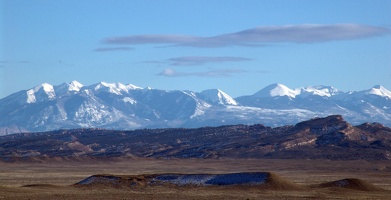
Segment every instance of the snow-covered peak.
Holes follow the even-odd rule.
[[[298,93],[299,95],[299,91],[293,90],[282,84],[276,84],[278,83],[274,84],[273,84],[266,87],[254,94],[254,96],[261,97],[273,97],[282,96],[286,96],[290,98],[295,98]]]
[[[238,103],[230,96],[224,92],[218,89],[208,89],[210,90],[205,90],[200,93],[201,97],[205,100],[211,103],[213,103],[223,105],[238,105]]]
[[[71,82],[68,84],[69,91],[76,91],[76,92],[80,91],[80,90],[83,86],[81,83],[75,80]]]
[[[382,86],[381,85],[377,85],[373,87],[365,92],[365,94],[369,94],[376,95],[383,97],[387,97],[387,98],[391,99],[391,92]]]
[[[96,85],[95,84],[94,90],[97,91],[103,91],[113,93],[119,95],[121,95],[121,91],[125,91],[128,92],[125,85],[121,83],[111,83],[101,82]]]
[[[132,84],[127,84],[129,85],[126,85],[127,90],[134,90],[139,89],[143,89],[143,88],[136,86]]]
[[[128,93],[128,91],[131,86],[129,87],[121,83],[113,83],[101,82],[90,86],[89,88],[90,88],[97,92],[107,92],[112,93],[118,95],[122,95],[122,93]]]
[[[26,102],[29,103],[34,103],[40,99],[46,99],[46,98],[50,99],[54,99],[56,96],[53,86],[47,83],[43,83],[43,84],[37,86],[31,89],[26,91],[27,97]]]
[[[63,83],[59,85],[55,86],[54,87],[55,93],[56,91],[57,96],[60,96],[72,94],[79,92],[80,90],[83,86],[82,84],[76,81],[73,81],[69,83]]]
[[[304,96],[315,95],[325,97],[330,97],[339,94],[340,92],[339,90],[331,86],[327,86],[320,85],[316,86],[309,86],[299,89],[300,93],[300,96]]]
[[[42,86],[43,90],[47,93],[49,94],[49,92],[52,96],[54,94],[54,90],[53,86],[47,83],[43,83]]]

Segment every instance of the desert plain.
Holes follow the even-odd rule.
[[[0,162],[0,199],[133,199],[391,199],[391,162],[387,160],[368,161],[364,160],[349,160],[341,161],[335,160],[281,159],[164,159],[130,158],[86,159],[46,158],[45,159],[15,160],[11,162]],[[105,174],[121,176],[126,175],[141,175],[170,173],[179,174],[214,174],[235,173],[240,172],[272,172],[285,181],[292,183],[295,187],[265,187],[253,185],[204,186],[182,185],[149,185],[133,187],[107,185],[103,184],[91,186],[78,186],[77,183],[93,175]],[[329,186],[331,182],[345,179],[352,178],[358,182],[349,187]]]

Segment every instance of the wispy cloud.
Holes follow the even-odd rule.
[[[104,43],[113,44],[171,44],[190,43],[197,42],[197,40],[203,39],[200,37],[189,36],[183,35],[154,35],[146,34],[144,35],[132,35],[128,36],[116,37],[107,38],[103,40]]]
[[[228,56],[184,56],[182,57],[178,57],[170,58],[166,60],[158,61],[160,60],[155,60],[145,61],[141,63],[148,64],[161,64],[175,66],[194,66],[203,65],[209,63],[213,63],[234,62],[240,62],[253,60],[254,59],[244,57]]]
[[[67,62],[68,61],[58,60],[57,63],[59,65],[68,66],[72,67],[76,65],[75,64]]]
[[[11,61],[5,60],[0,60],[0,65],[3,66],[7,65],[8,64],[13,65],[18,64],[16,65],[21,65],[32,64],[32,62],[27,60],[9,60]]]
[[[220,57],[200,56],[189,56],[187,57],[179,57],[171,58],[169,59],[170,63],[170,65],[175,66],[185,66],[202,65],[208,63],[214,63],[231,62],[235,62],[248,61],[253,59],[242,57],[238,57],[226,56]]]
[[[262,26],[233,33],[229,33],[208,37],[203,37],[187,35],[176,35],[172,34],[160,35],[134,35],[114,37],[102,39],[105,44],[125,45],[148,44],[165,44],[177,46],[208,47],[241,46],[250,46],[252,47],[268,45],[274,43],[282,43],[286,42],[291,43],[306,43],[323,42],[339,40],[350,40],[390,34],[391,32],[389,28],[374,26],[355,24],[333,24],[329,25],[317,24],[305,24],[301,25],[269,26]]]
[[[2,69],[7,62],[8,64],[8,61],[0,60],[0,66]]]
[[[22,61],[18,61],[15,63],[22,64],[30,64],[33,62],[26,60],[20,60]]]
[[[208,77],[229,77],[233,75],[234,74],[247,72],[248,71],[237,69],[224,69],[212,70],[200,72],[178,72],[175,70],[170,68],[166,68],[161,72],[157,75],[169,77],[180,77],[189,76]]]
[[[257,70],[253,72],[257,73],[266,74],[271,73],[271,71],[267,70]]]
[[[140,63],[149,64],[168,64],[168,62],[166,61],[150,60],[146,61],[144,61]]]
[[[116,51],[129,51],[134,49],[135,48],[125,47],[108,47],[104,48],[98,48],[93,51],[99,52],[103,52]]]

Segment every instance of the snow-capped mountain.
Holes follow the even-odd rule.
[[[312,86],[314,87],[309,86],[302,88],[299,91],[300,96],[302,97],[311,96],[316,95],[314,96],[329,97],[334,96],[340,94],[341,92],[337,89],[331,86],[326,86],[321,85],[317,86]]]
[[[26,92],[27,98],[26,102],[29,103],[34,103],[38,101],[43,101],[49,99],[54,99],[56,96],[53,86],[49,84],[45,83],[42,84],[31,89]]]
[[[282,84],[276,84],[278,83],[274,84],[273,84],[266,87],[253,95],[253,96],[258,97],[280,97],[285,96],[291,98],[295,98],[298,93],[297,91],[293,90]]]
[[[351,123],[356,124],[375,121],[387,125],[391,125],[391,92],[385,88],[377,85],[367,90],[352,92],[343,92],[330,86],[311,86],[293,89],[281,84],[272,84],[251,95],[233,98],[226,93],[218,89],[210,89],[199,92],[174,90],[170,91],[148,88],[143,88],[130,84],[100,82],[96,84],[85,86],[76,81],[55,86],[45,83],[32,88],[15,93],[0,100],[0,135],[20,132],[39,131],[85,127],[96,127],[112,129],[123,129],[213,126],[232,124],[252,124],[259,123],[271,126],[277,126],[295,123],[315,117],[321,117],[336,114],[343,115],[345,119]]]
[[[133,90],[142,89],[142,88],[131,84],[125,85],[121,83],[113,83],[99,82],[101,83],[94,84],[90,86],[88,86],[87,85],[86,90],[87,88],[97,93],[104,92],[110,93],[118,95],[122,95],[128,93],[129,93],[130,90]]]
[[[234,99],[224,92],[218,89],[209,89],[201,92],[199,96],[204,100],[208,102],[208,103],[222,105],[238,105],[238,104]]]
[[[73,81],[69,83],[64,83],[54,87],[56,94],[65,95],[63,94],[76,93],[80,91],[80,90],[83,86],[82,84],[76,81]]]
[[[363,92],[367,95],[376,95],[381,97],[385,97],[386,98],[391,99],[391,92],[389,91],[385,88],[380,85],[377,85],[372,88],[366,91]]]

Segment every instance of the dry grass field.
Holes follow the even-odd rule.
[[[298,160],[259,159],[224,159],[220,160],[208,159],[174,159],[164,160],[156,159],[122,158],[124,159],[98,160],[50,160],[31,162],[0,163],[0,199],[130,199],[391,199],[391,161],[362,161]],[[190,186],[170,186],[120,187],[101,186],[97,187],[76,187],[74,184],[94,174],[130,175],[168,173],[235,173],[238,172],[272,172],[301,187],[294,189],[267,189],[255,186],[206,186],[202,187]],[[354,187],[349,189],[338,187],[316,187],[320,184],[343,179],[354,178],[371,185],[371,187]],[[371,190],[372,186],[384,190]]]

